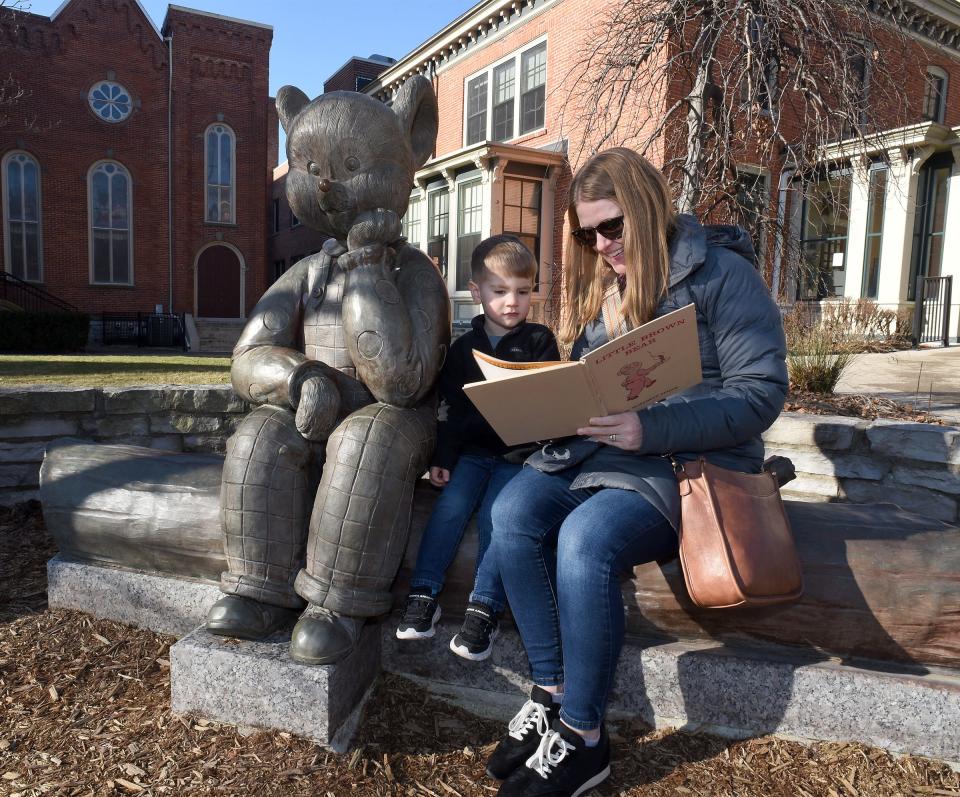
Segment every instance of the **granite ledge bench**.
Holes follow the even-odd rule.
[[[960,668],[960,530],[943,522],[910,514],[891,504],[869,505],[785,502],[804,569],[805,591],[801,600],[790,605],[738,610],[706,610],[695,608],[686,595],[678,563],[640,565],[623,583],[628,638],[679,640],[708,638],[735,647],[775,643],[845,659],[870,659],[910,665],[935,665]],[[168,452],[132,446],[106,446],[66,440],[49,448],[41,469],[41,497],[46,525],[60,547],[60,558],[216,584],[225,565],[219,528],[220,456]],[[461,616],[472,584],[476,544],[475,528],[470,527],[450,572],[440,603],[448,616]],[[422,531],[437,493],[425,480],[416,488],[409,541],[395,592],[401,602]]]

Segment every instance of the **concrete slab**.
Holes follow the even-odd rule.
[[[185,635],[205,621],[207,610],[221,595],[217,584],[207,581],[167,577],[119,568],[72,562],[57,556],[48,561],[48,602],[51,607],[81,610],[98,617],[177,636]]]
[[[920,410],[926,410],[954,425],[960,425],[960,345],[946,348],[923,348],[887,353],[857,355],[845,371],[836,389],[836,393],[874,395],[905,403],[913,404]]]
[[[758,650],[732,649],[710,641],[630,644],[624,648],[609,706],[610,717],[639,716],[657,727],[682,728],[741,738],[773,733],[804,740],[857,741],[896,752],[933,757],[956,764],[960,759],[960,672],[945,670],[894,672],[849,665],[835,660],[811,661],[780,647]],[[506,720],[520,707],[529,689],[526,661],[517,632],[505,629],[497,639],[491,659],[479,665],[463,661],[448,651],[447,645],[458,626],[442,622],[435,639],[414,643],[395,640],[395,624],[384,622],[383,626],[383,669],[412,678],[438,696],[475,712]]]
[[[251,642],[215,637],[199,627],[170,648],[171,677],[171,708],[176,713],[190,713],[221,722],[288,731],[311,739],[337,752],[346,751],[358,726],[364,705],[380,667],[380,633],[377,627],[366,627],[362,633],[358,646],[348,658],[334,665],[320,666],[301,665],[289,657],[289,634],[278,634],[263,642]]]

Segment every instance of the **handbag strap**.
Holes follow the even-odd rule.
[[[608,340],[613,340],[631,330],[631,325],[622,314],[622,297],[619,284],[615,279],[606,289],[602,297],[601,312]]]

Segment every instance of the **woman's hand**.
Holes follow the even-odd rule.
[[[630,411],[608,416],[589,418],[589,425],[578,429],[577,433],[602,443],[620,448],[627,451],[634,451],[639,450],[643,439],[643,430],[642,425],[636,412]]]

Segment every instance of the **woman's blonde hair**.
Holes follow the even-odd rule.
[[[677,216],[664,175],[641,156],[628,148],[613,148],[596,154],[578,171],[571,184],[567,214],[568,222],[565,262],[565,307],[559,330],[560,343],[571,346],[587,324],[599,316],[604,292],[616,276],[595,249],[580,245],[570,233],[581,226],[576,211],[577,202],[611,200],[622,209],[624,217],[623,248],[627,267],[621,314],[634,327],[651,320],[657,306],[667,290],[670,264],[669,245]]]

